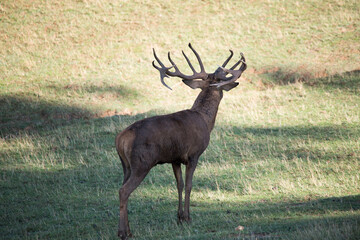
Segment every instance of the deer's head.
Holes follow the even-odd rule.
[[[199,63],[200,67],[200,72],[197,72],[192,65],[190,61],[183,51],[182,52],[186,60],[193,72],[193,75],[186,75],[181,72],[173,61],[170,56],[170,51],[168,54],[168,58],[172,66],[166,67],[160,60],[157,56],[154,49],[153,50],[154,56],[160,67],[156,66],[154,60],[152,63],[154,67],[160,72],[160,78],[163,85],[170,89],[172,89],[165,83],[164,78],[167,77],[177,77],[182,78],[182,80],[185,84],[194,89],[199,88],[203,90],[208,88],[212,88],[215,90],[224,90],[228,91],[237,86],[238,84],[236,80],[240,78],[241,74],[246,70],[247,66],[244,55],[241,52],[241,58],[229,69],[225,68],[227,64],[233,56],[233,52],[234,51],[230,50],[230,55],[221,66],[218,67],[215,72],[210,74],[206,73],[203,64],[199,55],[193,48],[189,42],[189,46],[195,55]],[[239,64],[241,64],[238,70],[235,70]],[[175,71],[170,71],[173,67]]]

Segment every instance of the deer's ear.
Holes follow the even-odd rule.
[[[198,81],[194,80],[187,80],[183,79],[182,81],[188,86],[192,88],[193,89],[199,88],[203,88],[205,87],[207,83],[205,81],[199,80]]]
[[[222,86],[221,88],[226,91],[228,91],[232,89],[237,86],[238,86],[239,83],[237,82],[233,82]]]

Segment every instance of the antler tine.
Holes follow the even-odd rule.
[[[184,52],[183,50],[182,53],[186,60],[188,64],[194,73],[196,73],[196,72],[190,61]]]
[[[168,52],[168,58],[170,62],[173,66],[175,68],[175,72],[176,71],[180,70],[178,68],[172,59],[171,60],[170,52]]]
[[[163,85],[170,89],[172,89],[164,82],[164,78],[169,76],[174,77],[179,77],[186,80],[200,79],[204,80],[207,79],[208,75],[205,71],[203,64],[199,55],[192,47],[190,43],[189,42],[189,46],[194,53],[199,63],[201,71],[197,72],[192,65],[189,59],[185,54],[186,53],[182,52],[188,64],[192,70],[193,71],[193,75],[186,75],[180,72],[180,71],[172,59],[171,60],[170,52],[168,52],[168,58],[172,66],[168,67],[165,66],[160,60],[157,56],[155,51],[153,48],[153,53],[156,61],[157,61],[160,66],[160,67],[156,66],[155,61],[152,62],[153,67],[157,69],[160,73],[160,78]],[[172,68],[174,68],[174,72],[168,71]]]
[[[161,82],[163,85],[171,90],[173,90],[165,83],[164,79],[165,77],[168,78],[167,74],[168,70],[176,66],[174,65],[169,67],[165,67],[165,66],[160,60],[157,56],[154,47],[153,50],[153,54],[156,60],[159,64],[161,67],[161,68],[155,65],[155,61],[152,62],[153,67],[157,69],[160,73],[160,78]]]
[[[245,59],[245,58],[242,52],[240,53],[242,62],[243,63],[239,70],[244,71],[247,69],[247,65]]]
[[[231,54],[230,55],[225,61],[222,65],[222,67],[225,67],[232,57],[233,55],[233,51],[231,50],[229,50]]]
[[[191,50],[192,50],[196,57],[199,63],[200,67],[200,71],[201,73],[205,73],[205,70],[201,59],[199,55],[192,46],[190,42],[188,45]]]
[[[153,49],[153,54],[156,60],[160,65],[160,66],[164,68],[165,66],[164,65],[157,56],[154,47]],[[155,67],[154,62],[153,60],[153,66],[158,69],[159,70],[157,67]]]
[[[234,66],[229,69],[227,69],[223,67],[221,67],[223,71],[232,75],[232,77],[224,79],[219,79],[222,80],[220,83],[212,84],[210,85],[213,86],[220,87],[236,81],[246,69],[247,67],[246,61],[244,56],[243,53],[240,53],[241,57],[239,61],[238,62],[234,64]],[[242,63],[241,67],[237,70],[233,70],[241,63]]]
[[[168,70],[167,75],[172,76],[180,77],[186,79],[190,76],[185,75],[182,73],[181,73],[179,69],[171,58],[170,53],[169,51],[168,53],[168,58],[170,62],[173,66],[175,70],[175,72],[171,72],[169,71]]]
[[[243,56],[243,53],[240,53],[241,57],[239,61],[234,64],[230,69],[230,70],[234,70],[240,63],[245,63],[245,67],[246,66],[244,54]]]

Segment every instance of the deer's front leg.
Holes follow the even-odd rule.
[[[197,163],[198,159],[197,158],[195,159],[191,159],[186,167],[185,194],[184,214],[184,220],[188,222],[191,221],[189,208],[190,204],[190,195],[192,187],[192,180],[193,176]]]
[[[178,194],[178,220],[180,223],[183,219],[183,214],[182,197],[182,193],[184,185],[182,177],[181,164],[179,163],[173,163],[172,165],[173,169],[177,184]]]

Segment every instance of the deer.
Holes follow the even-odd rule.
[[[170,163],[175,176],[178,193],[178,209],[177,214],[178,222],[190,222],[190,197],[193,175],[200,156],[208,146],[210,139],[210,134],[214,126],[220,102],[223,97],[223,90],[228,91],[239,85],[236,81],[247,68],[245,58],[242,52],[240,59],[229,69],[225,68],[233,55],[233,51],[229,49],[230,55],[222,65],[218,67],[214,73],[206,73],[200,57],[189,42],[189,47],[195,55],[200,67],[200,72],[196,71],[183,50],[182,53],[194,74],[186,75],[182,73],[172,59],[169,51],[167,56],[172,66],[166,67],[160,60],[153,48],[153,54],[155,59],[152,63],[153,67],[159,71],[161,83],[166,87],[172,89],[165,83],[164,78],[175,77],[181,78],[183,83],[193,89],[199,88],[201,90],[191,108],[170,114],[150,117],[136,122],[129,126],[117,135],[115,141],[116,149],[121,161],[124,175],[123,184],[119,191],[120,211],[118,230],[118,237],[124,240],[132,236],[129,225],[127,206],[129,196],[139,185],[153,167],[159,164]],[[184,186],[181,164],[186,165],[185,182],[185,195],[184,208],[182,195]]]

